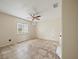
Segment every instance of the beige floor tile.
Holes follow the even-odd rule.
[[[9,46],[7,46],[0,48],[0,59],[59,59],[59,57],[55,54],[55,50],[57,46],[54,44],[53,43],[55,42],[43,40],[31,40],[29,41],[23,42],[15,45]]]

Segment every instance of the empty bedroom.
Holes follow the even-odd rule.
[[[62,0],[0,0],[0,59],[62,59],[62,39],[63,41],[62,36]]]

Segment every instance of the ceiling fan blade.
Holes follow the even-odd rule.
[[[40,15],[36,17],[42,17]]]

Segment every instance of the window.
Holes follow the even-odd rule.
[[[22,23],[17,23],[17,32],[20,34],[24,34],[28,33],[28,24]]]

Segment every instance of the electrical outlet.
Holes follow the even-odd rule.
[[[9,39],[9,42],[13,41],[11,40],[13,39]]]

